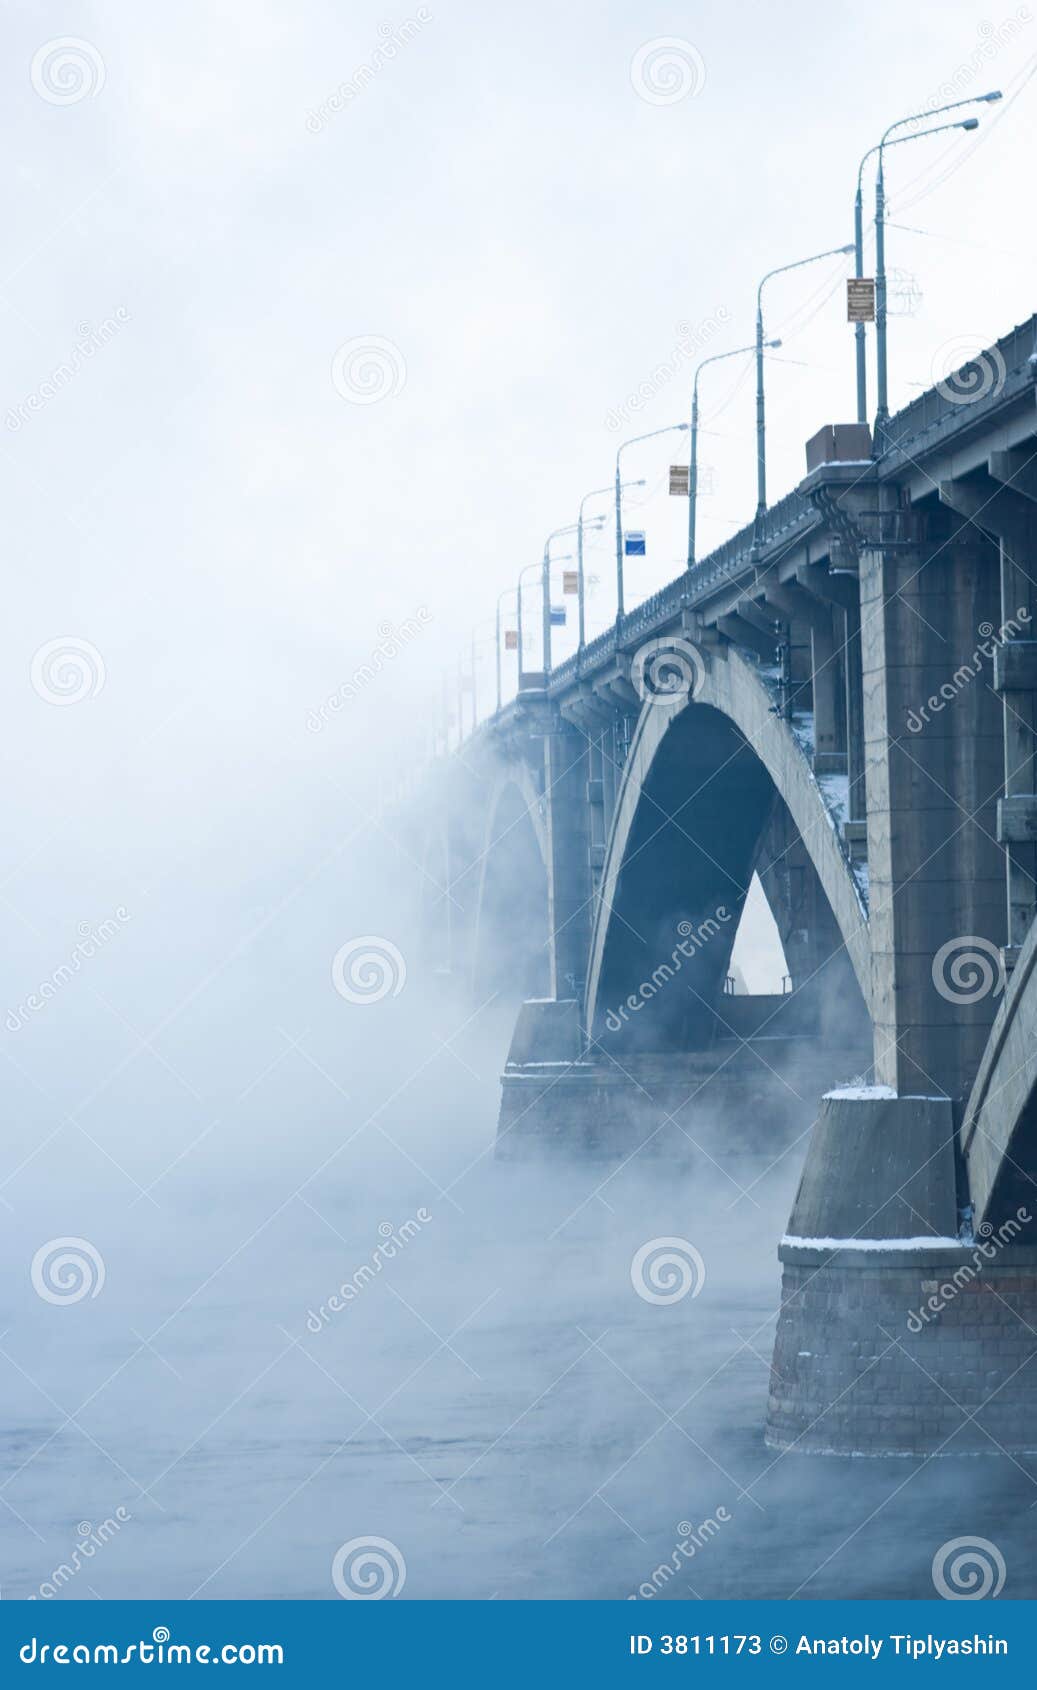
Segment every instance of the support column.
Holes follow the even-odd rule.
[[[998,808],[998,835],[1005,847],[1007,892],[1006,968],[1013,967],[1037,911],[1037,625],[1037,478],[1029,450],[993,453],[989,461],[990,478],[1004,489],[994,507],[1010,505],[996,524],[1000,537],[1001,623],[998,634],[1003,644],[994,656],[994,686],[1003,699],[1005,796]]]
[[[871,929],[875,992],[875,1074],[899,1094],[962,1096],[970,1089],[996,1008],[996,950],[1004,937],[1003,866],[996,838],[996,800],[1001,788],[1002,724],[990,681],[974,664],[981,629],[996,624],[1000,600],[996,553],[985,536],[938,511],[928,516],[906,511],[895,514],[896,530],[909,538],[861,552],[861,625]],[[976,960],[985,958],[990,989],[976,990]]]
[[[583,999],[590,940],[592,885],[590,871],[590,806],[587,799],[591,773],[588,736],[569,727],[558,727],[544,737],[546,822],[547,826],[548,916],[551,947],[551,996],[556,999]]]
[[[832,604],[816,597],[808,591],[794,586],[774,585],[768,582],[765,586],[766,601],[788,618],[791,630],[799,627],[808,633],[808,672],[814,721],[814,769],[817,774],[846,773],[846,757],[840,734],[841,714],[837,707],[837,688],[841,671],[836,652]]]
[[[814,768],[817,773],[834,773],[846,768],[846,756],[839,743],[836,691],[839,676],[831,614],[824,620],[819,619],[811,628],[811,660],[815,739]]]
[[[1018,452],[991,454],[989,475],[974,475],[968,482],[940,484],[940,499],[974,527],[989,532],[1000,553],[1000,621],[990,628],[983,655],[993,662],[992,685],[1003,701],[1004,785],[997,812],[997,838],[1004,848],[1007,888],[1007,924],[1003,954],[1006,970],[1012,967],[1032,922],[1037,888],[1037,781],[1035,777],[1035,725],[1037,721],[1037,649],[1034,610],[1037,592],[1026,565],[1037,558],[1037,505],[1014,485],[1014,472],[1028,486],[1032,481],[1030,462],[1015,472]]]
[[[860,605],[854,603],[847,606],[844,615],[844,661],[848,788],[848,822],[864,821],[867,811],[865,767],[866,763],[865,741],[866,735],[863,690],[863,661]]]

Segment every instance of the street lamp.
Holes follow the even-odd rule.
[[[687,568],[691,568],[695,561],[697,482],[697,445],[699,409],[698,390],[699,377],[703,369],[717,362],[754,351],[756,343],[711,356],[700,363],[696,369],[693,382],[689,476],[689,512]],[[782,344],[780,339],[773,339],[764,343],[768,349],[778,348]]]
[[[885,221],[884,153],[885,146],[895,144],[888,140],[893,131],[913,122],[976,103],[992,103],[1003,98],[1000,89],[982,95],[955,102],[930,112],[913,114],[890,125],[878,144],[878,167],[876,181],[875,220],[876,256],[876,341],[877,363],[877,405],[875,423],[876,446],[888,420],[887,352],[886,323]],[[897,139],[913,139],[921,136],[910,136]],[[973,127],[978,126],[978,120],[973,120]]]
[[[762,310],[762,295],[765,284],[774,277],[831,257],[850,254],[854,251],[852,244],[814,254],[807,258],[771,270],[760,281],[757,293],[756,338],[756,364],[757,380],[756,403],[757,427],[757,470],[758,496],[756,516],[757,537],[766,506],[765,415],[764,386],[764,334]]]
[[[457,677],[456,681],[457,695],[458,729],[458,749],[463,743],[464,735],[463,731],[464,723],[463,698],[464,694],[463,673],[463,657],[459,652],[457,662]]]
[[[498,596],[496,610],[496,678],[497,712],[502,709],[502,668],[501,625],[501,608],[504,598],[514,591],[514,588],[505,588]],[[521,667],[521,657],[519,657],[519,667]]]
[[[550,669],[550,596],[550,561],[548,551],[550,540],[563,533],[575,531],[575,524],[566,528],[557,530],[549,538],[545,548],[544,560],[540,563],[529,564],[520,571],[516,590],[517,606],[518,675],[517,684],[520,689],[523,675],[522,657],[523,647],[522,586],[525,576],[533,569],[540,569],[545,608],[543,614],[542,627],[545,640],[544,653],[544,667],[545,681]],[[567,554],[562,558],[553,561],[567,561],[571,554]]]
[[[551,654],[550,545],[554,539],[577,532],[579,524],[569,524],[552,531],[545,541],[542,564],[542,639],[545,679],[551,668]]]
[[[517,605],[517,686],[520,691],[523,675],[523,665],[522,661],[523,649],[522,585],[524,577],[533,569],[539,567],[537,564],[529,564],[520,571],[516,589]]]
[[[577,527],[578,543],[578,648],[581,652],[585,644],[585,584],[583,551],[584,517],[584,507],[591,498],[612,494],[614,490],[611,485],[586,494],[580,503]],[[589,526],[599,529],[604,526],[605,520],[604,516],[593,521]],[[644,479],[623,483],[625,488],[645,485]]]
[[[624,614],[622,507],[621,454],[628,446],[672,432],[687,431],[690,424],[684,422],[673,425],[669,425],[623,442],[617,447],[615,478],[616,550],[617,605],[616,622],[617,628]]]
[[[863,277],[864,256],[863,251],[863,210],[862,187],[863,170],[868,160],[880,151],[881,142],[869,149],[861,159],[858,171],[854,211],[854,244],[856,276]],[[857,423],[867,424],[866,370],[866,338],[864,321],[856,321],[855,326],[857,408]],[[959,128],[968,131],[978,128],[978,118],[969,119],[938,125],[909,135],[899,136],[885,144],[892,146]]]

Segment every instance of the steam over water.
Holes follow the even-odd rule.
[[[417,932],[396,893],[404,863],[386,851],[378,893],[371,858],[299,851],[290,903],[256,893],[248,943],[213,945],[213,976],[150,1051],[128,1038],[117,1051],[107,1003],[135,1021],[134,985],[159,934],[171,935],[178,904],[166,881],[158,924],[142,909],[15,1043],[12,1176],[4,1187],[8,1304],[1,1343],[6,1405],[2,1532],[4,1596],[333,1598],[332,1561],[353,1540],[384,1539],[403,1560],[405,1598],[625,1598],[643,1587],[665,1597],[931,1596],[933,1554],[959,1536],[991,1538],[1007,1562],[1006,1596],[1031,1595],[1032,1480],[1022,1464],[997,1455],[963,1462],[812,1460],[766,1450],[762,1430],[779,1273],[774,1249],[787,1215],[802,1151],[717,1166],[703,1155],[677,1171],[637,1155],[625,1165],[498,1162],[492,1157],[498,1088],[515,1006],[474,1003],[421,961]],[[348,939],[373,934],[391,939],[407,969],[401,990],[355,1003],[332,985],[332,959]],[[104,1285],[65,1303],[40,1295],[29,1269],[41,1244],[63,1237],[88,1241],[104,1263]],[[168,989],[170,1011],[197,978],[188,968]],[[93,1554],[72,1552],[114,1519]]]
[[[1005,1597],[1034,1595],[1032,1461],[808,1461],[762,1444],[782,1235],[803,1151],[755,1109],[731,1152],[708,1085],[679,1124],[701,1145],[676,1166],[654,1148],[620,1163],[494,1160],[500,1076],[520,998],[543,994],[547,891],[527,785],[502,796],[497,825],[510,842],[482,875],[486,768],[459,734],[543,662],[539,573],[546,540],[554,664],[577,649],[574,523],[584,501],[584,630],[591,641],[615,625],[619,544],[628,613],[682,575],[690,508],[670,492],[699,363],[748,344],[753,281],[777,265],[767,291],[767,474],[772,502],[801,482],[804,440],[855,412],[842,257],[792,264],[839,241],[853,166],[897,112],[921,112],[942,87],[1005,90],[977,133],[897,150],[890,286],[890,405],[910,402],[1033,311],[1033,219],[1020,217],[1017,182],[1030,170],[1033,26],[1025,6],[990,28],[965,1],[858,8],[776,7],[749,32],[736,8],[524,7],[335,5],[10,6],[6,9],[3,487],[8,569],[0,634],[0,1288],[0,1598],[337,1597],[348,1581],[387,1577],[403,1599],[873,1595],[931,1597],[933,1556],[957,1538],[988,1538],[1005,1561]],[[625,880],[646,921],[603,955],[603,1012],[659,973],[687,922],[695,937],[667,989],[620,1023],[611,1051],[651,1069],[661,1022],[674,1050],[695,1051],[683,992],[722,961],[698,936],[736,909],[768,832],[770,786],[706,705],[669,739]],[[704,376],[696,552],[703,560],[753,517],[757,463],[753,360],[742,354]],[[377,798],[449,744],[452,814],[483,896],[478,968],[489,1002],[446,973],[451,871],[426,792],[398,811]],[[863,1000],[819,980],[832,1042],[869,1037]],[[680,874],[698,837],[717,876],[691,909]],[[761,996],[796,965],[772,955],[769,987],[738,950],[731,971]],[[754,191],[762,146],[775,175],[810,191],[767,198]],[[798,1080],[805,1134],[818,1091]],[[609,487],[625,442],[619,518]]]

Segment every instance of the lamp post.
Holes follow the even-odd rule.
[[[881,142],[868,150],[861,159],[857,176],[857,185],[854,206],[854,247],[856,276],[862,278],[864,264],[863,241],[863,198],[862,189],[864,168],[870,158],[880,151]],[[855,327],[857,422],[867,424],[866,337],[864,321],[857,321]],[[934,126],[913,134],[896,137],[885,145],[896,145],[954,129],[973,130],[978,127],[978,118],[969,119]]]
[[[519,573],[516,590],[517,600],[517,686],[520,691],[523,677],[523,627],[522,604],[522,585],[524,577],[528,574],[531,569],[538,567],[535,563],[524,567]]]
[[[756,374],[757,473],[758,495],[756,517],[757,536],[766,507],[765,407],[764,392],[764,331],[762,309],[762,297],[765,284],[774,277],[828,258],[852,253],[854,249],[851,244],[812,255],[807,258],[770,270],[759,282],[757,293],[756,332]]]
[[[885,207],[884,152],[893,131],[910,123],[969,105],[994,102],[1003,98],[1000,89],[938,108],[932,112],[912,114],[888,126],[877,146],[878,158],[875,207],[877,404],[875,423],[875,438],[878,445],[889,417],[888,402],[887,329],[887,288],[885,264]],[[978,119],[962,124],[963,128],[978,127]],[[896,138],[902,140],[921,138],[921,135]]]
[[[701,371],[711,364],[754,351],[755,343],[709,357],[701,362],[696,369],[693,382],[689,474],[689,511],[687,567],[691,568],[695,561],[697,482],[697,444],[699,413],[698,384]],[[768,349],[778,348],[782,344],[780,339],[773,339],[764,343]]]
[[[616,556],[617,608],[616,623],[618,628],[624,614],[622,506],[621,454],[629,446],[672,432],[687,431],[690,425],[684,422],[673,425],[669,425],[623,442],[617,447],[615,476]]]
[[[496,610],[496,681],[497,711],[502,709],[502,658],[501,635],[501,608],[504,598],[515,590],[512,588],[505,588],[498,596]],[[521,657],[518,661],[521,667]]]
[[[577,528],[578,594],[578,650],[582,651],[585,644],[585,585],[583,547],[583,537],[585,528],[584,515],[584,507],[591,498],[604,496],[613,493],[612,485],[600,489],[594,490],[584,496],[580,504]],[[603,517],[594,519],[590,526],[595,529],[601,529],[607,520]],[[624,483],[624,487],[644,486],[645,482],[641,480]]]
[[[544,652],[544,667],[545,681],[550,668],[550,643],[549,622],[550,606],[549,599],[550,581],[549,577],[550,563],[545,546],[545,559],[540,563],[529,564],[520,571],[516,590],[517,602],[518,682],[520,689],[523,675],[522,656],[523,648],[522,581],[531,570],[540,568],[542,591],[547,608],[543,615],[542,627],[546,640]],[[558,530],[549,537],[548,545],[557,534],[574,531],[575,524],[567,528]],[[553,561],[566,561],[570,554],[566,554],[565,558]]]
[[[544,667],[545,679],[551,668],[551,653],[550,548],[551,542],[555,539],[578,531],[579,524],[568,524],[551,532],[545,542],[542,563],[542,631]]]

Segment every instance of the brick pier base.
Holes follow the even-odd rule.
[[[783,1291],[773,1359],[766,1440],[771,1447],[819,1454],[956,1454],[1037,1451],[1037,1249],[1003,1242],[996,1236],[961,1248],[826,1252],[782,1244]]]

